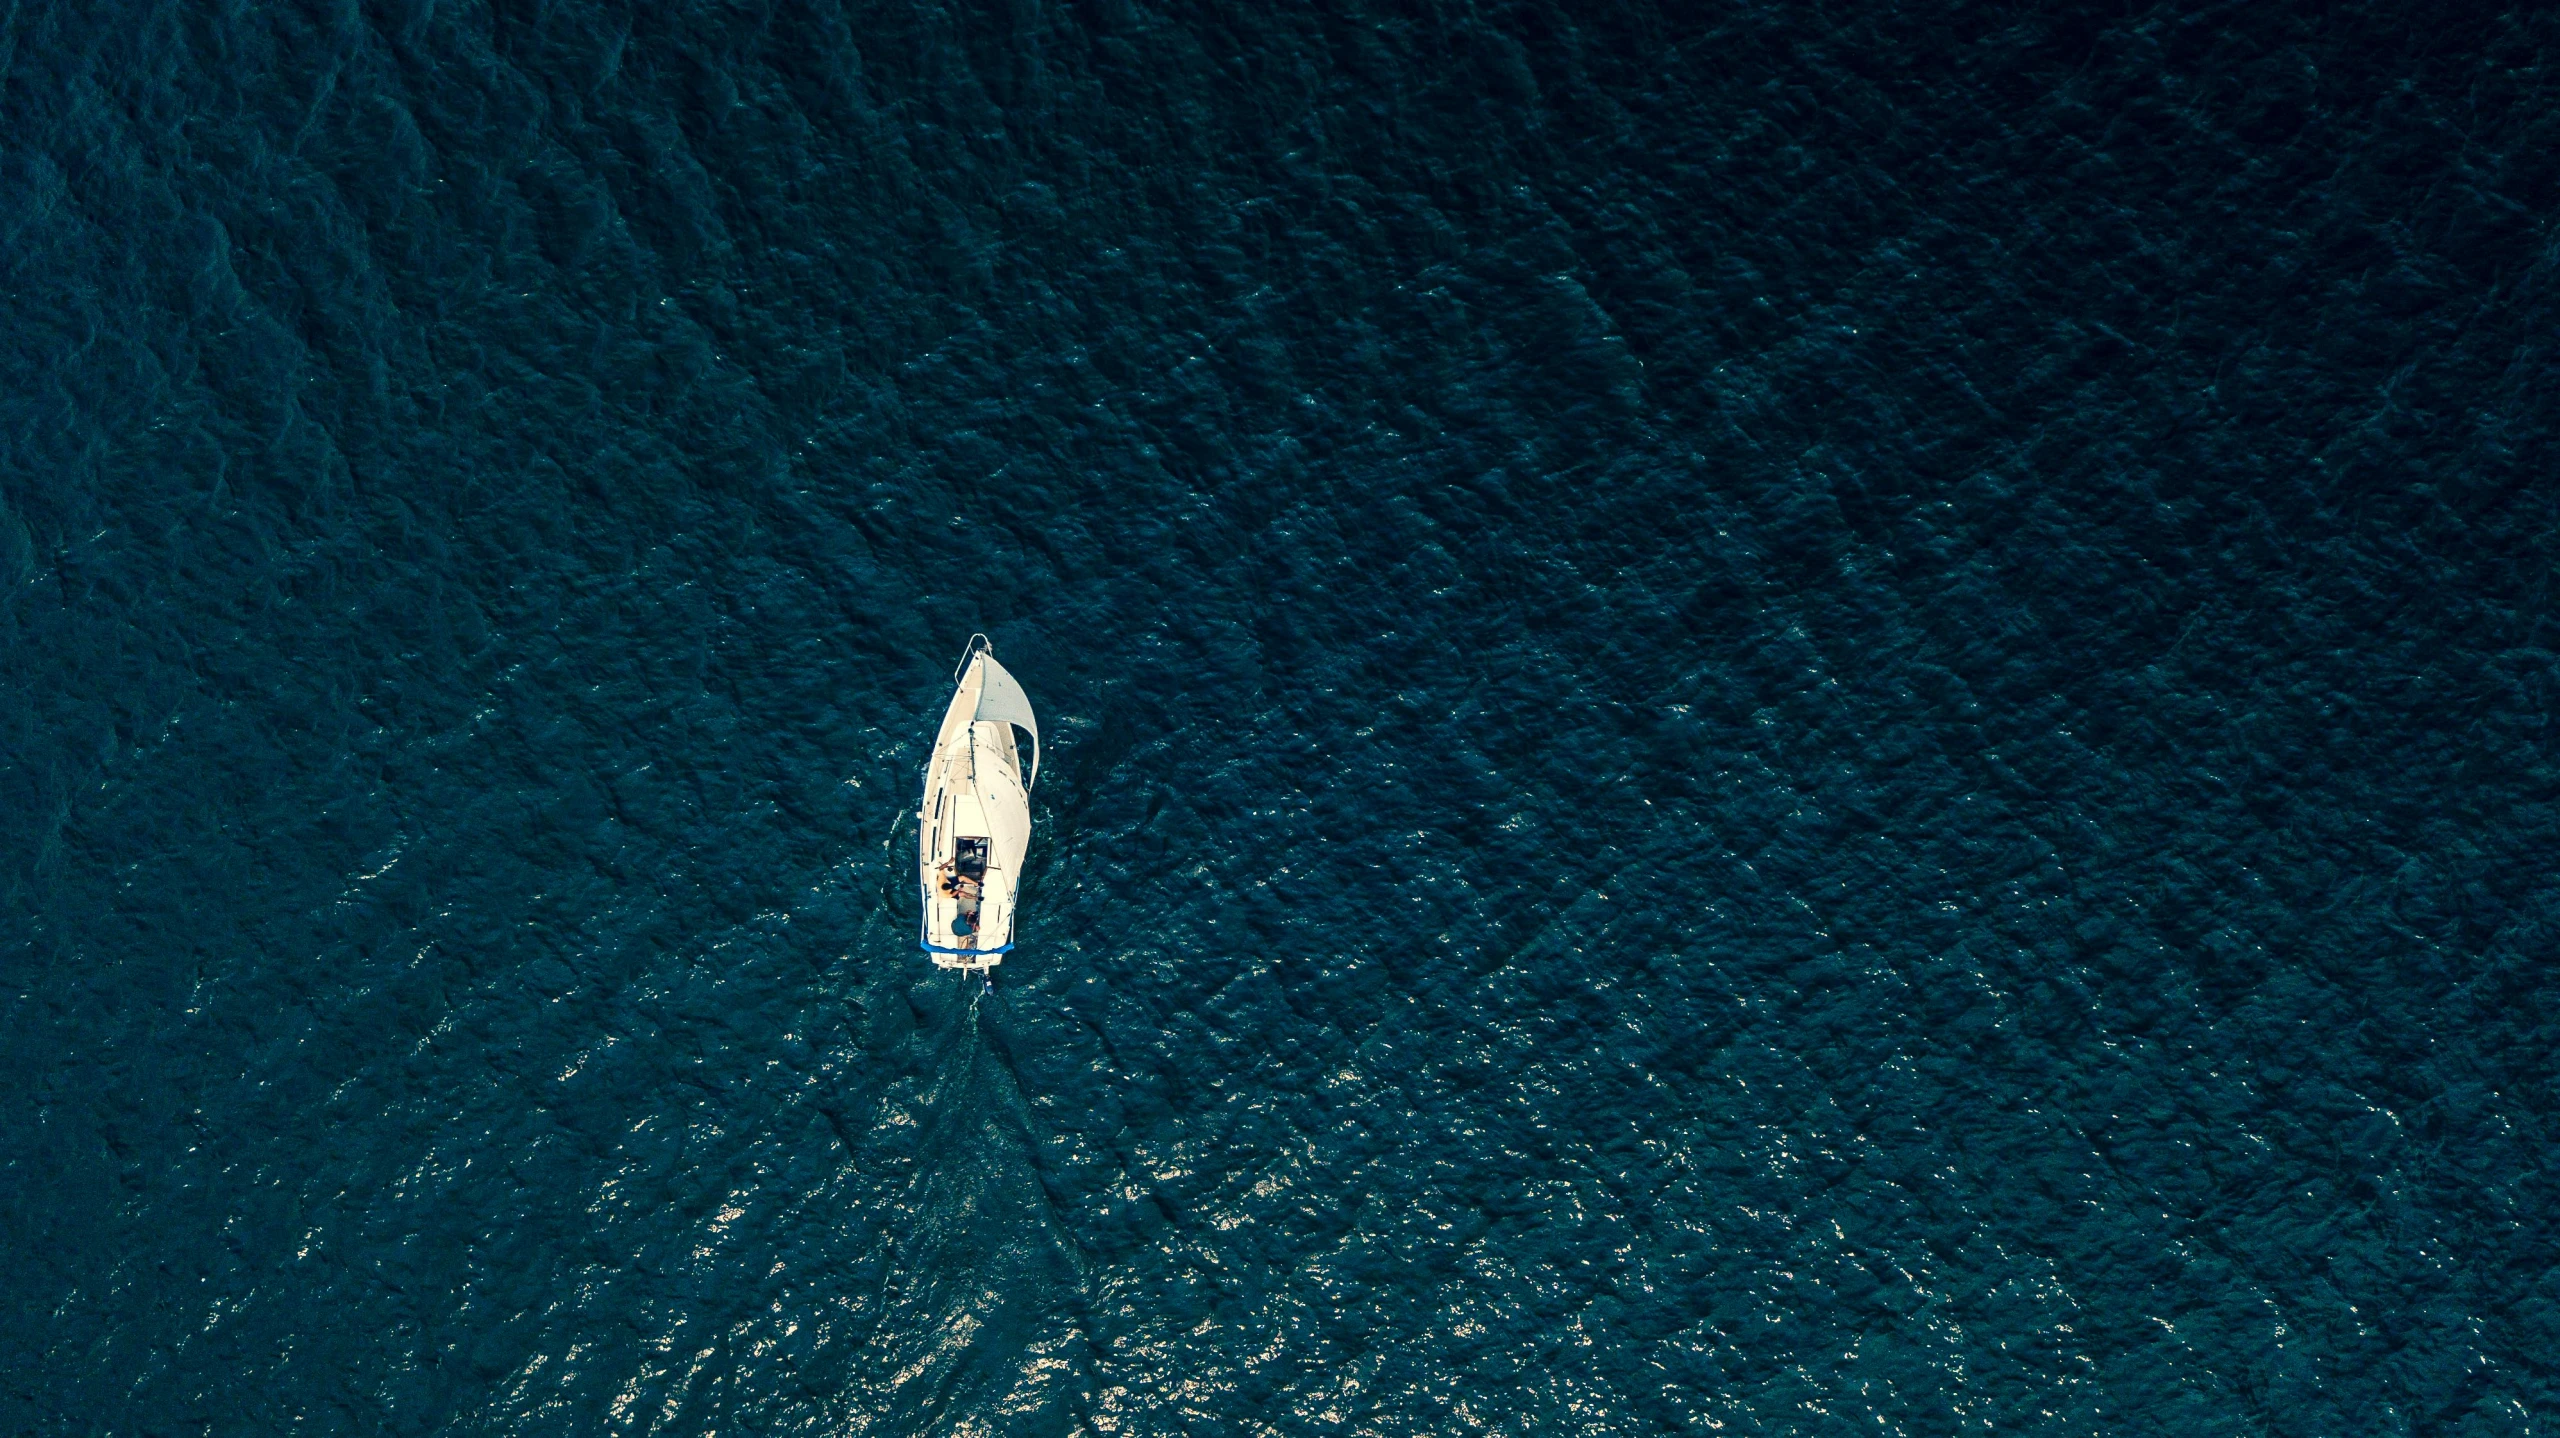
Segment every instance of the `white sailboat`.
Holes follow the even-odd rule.
[[[1037,721],[1021,685],[996,660],[984,635],[972,636],[957,675],[957,688],[943,718],[926,771],[919,817],[919,877],[922,894],[922,947],[937,966],[967,971],[990,972],[1014,946],[1017,893],[1030,831],[1028,796],[1039,766]],[[1030,771],[1021,768],[1016,728],[1027,732],[1031,741]]]

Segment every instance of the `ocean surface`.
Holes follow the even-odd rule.
[[[0,1432],[14,1434],[2513,1435],[2560,1432],[2560,620],[2560,11],[2422,6],[876,0],[693,4],[100,0],[0,8]],[[1025,683],[1047,738],[1019,948],[985,993],[916,949],[912,805],[955,659],[979,630]]]

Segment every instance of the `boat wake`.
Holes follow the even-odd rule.
[[[1041,1432],[1074,1427],[1086,1393],[1090,1353],[1086,1260],[1070,1243],[1042,1167],[1033,1116],[1011,1057],[1002,1020],[1005,1000],[974,976],[936,971],[913,982],[906,996],[920,1020],[908,1051],[918,1062],[877,1107],[871,1144],[903,1128],[910,1176],[893,1209],[875,1337],[851,1395],[855,1428],[884,1422],[890,1431],[926,1431],[936,1414],[958,1411],[1006,1414]]]

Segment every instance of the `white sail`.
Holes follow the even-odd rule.
[[[1027,696],[1016,679],[994,659],[991,653],[981,652],[975,661],[981,670],[981,685],[974,716],[980,721],[1006,724],[1024,729],[1031,735],[1032,756],[1029,776],[1024,785],[1026,791],[1035,784],[1039,765],[1040,743],[1037,721]]]

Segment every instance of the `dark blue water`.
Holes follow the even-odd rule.
[[[2552,563],[2560,545],[2560,21],[2410,7],[1039,3],[108,4],[0,10],[0,1430],[33,1434],[2535,1434],[2560,1421],[2560,801]],[[1020,949],[983,996],[915,952],[907,811],[961,643],[983,629],[1041,706],[1048,742]]]

